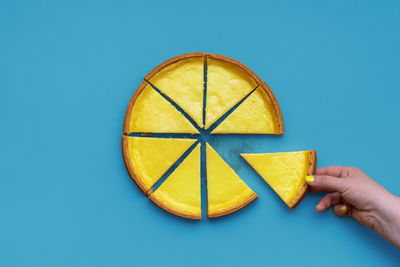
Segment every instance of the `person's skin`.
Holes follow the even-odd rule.
[[[313,192],[331,192],[324,196],[316,207],[316,212],[321,212],[332,206],[337,216],[350,216],[359,222],[375,230],[382,237],[400,249],[400,198],[392,194],[359,169],[352,167],[330,167],[320,168],[316,170],[315,175],[305,177]]]

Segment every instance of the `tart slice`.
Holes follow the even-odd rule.
[[[145,78],[149,82],[172,100],[184,110],[201,128],[203,125],[203,101],[204,79],[204,53],[190,53],[175,57],[161,64],[148,74]]]
[[[145,137],[135,137],[122,135],[122,147],[125,164],[131,177],[145,194],[149,193],[152,187],[162,176],[182,155],[187,149],[197,141],[193,139],[159,138]]]
[[[207,142],[206,150],[207,170],[207,177],[208,213],[208,218],[223,216],[234,212],[246,206],[258,197],[243,181],[235,172],[219,155]]]
[[[283,118],[278,104],[272,92],[267,85],[264,83],[260,86],[247,98],[218,126],[211,132],[217,134],[235,133],[242,134],[283,134]]]
[[[197,129],[172,105],[163,97],[149,85],[144,81],[139,87],[133,96],[128,106],[125,117],[124,126],[124,133],[138,132],[147,133],[198,133]]]
[[[261,83],[260,78],[244,65],[230,58],[219,55],[211,54],[207,54],[207,76],[206,107],[206,119],[205,128],[207,129],[229,110],[233,107]]]
[[[151,194],[149,198],[160,207],[169,212],[182,217],[193,219],[201,219],[201,191],[200,168],[200,143],[196,147],[188,156],[177,168],[161,185],[155,192]]]
[[[271,187],[290,208],[293,209],[299,204],[305,195],[308,187],[305,181],[305,176],[313,174],[316,164],[316,152],[313,150],[309,151],[291,152],[256,154],[240,154],[249,164]]]

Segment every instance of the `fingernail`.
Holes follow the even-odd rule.
[[[312,176],[306,176],[305,179],[307,183],[313,183],[314,181],[314,177]]]
[[[344,204],[340,209],[341,211],[346,212],[347,210],[347,208]]]
[[[318,209],[320,209],[320,203],[316,205],[315,210],[318,212],[322,212]]]

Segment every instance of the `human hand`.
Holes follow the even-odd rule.
[[[374,229],[377,233],[400,249],[400,199],[392,194],[359,169],[352,167],[326,167],[317,169],[314,176],[307,176],[306,180],[313,192],[319,192],[324,191],[331,192],[324,196],[316,207],[316,211],[321,212],[334,205],[334,212],[339,216],[351,216],[359,222]]]

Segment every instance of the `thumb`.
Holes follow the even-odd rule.
[[[343,190],[343,179],[337,177],[326,175],[315,175],[313,176],[307,176],[306,179],[307,184],[311,186],[311,191],[318,192],[322,191],[331,192],[337,192],[341,193]]]

